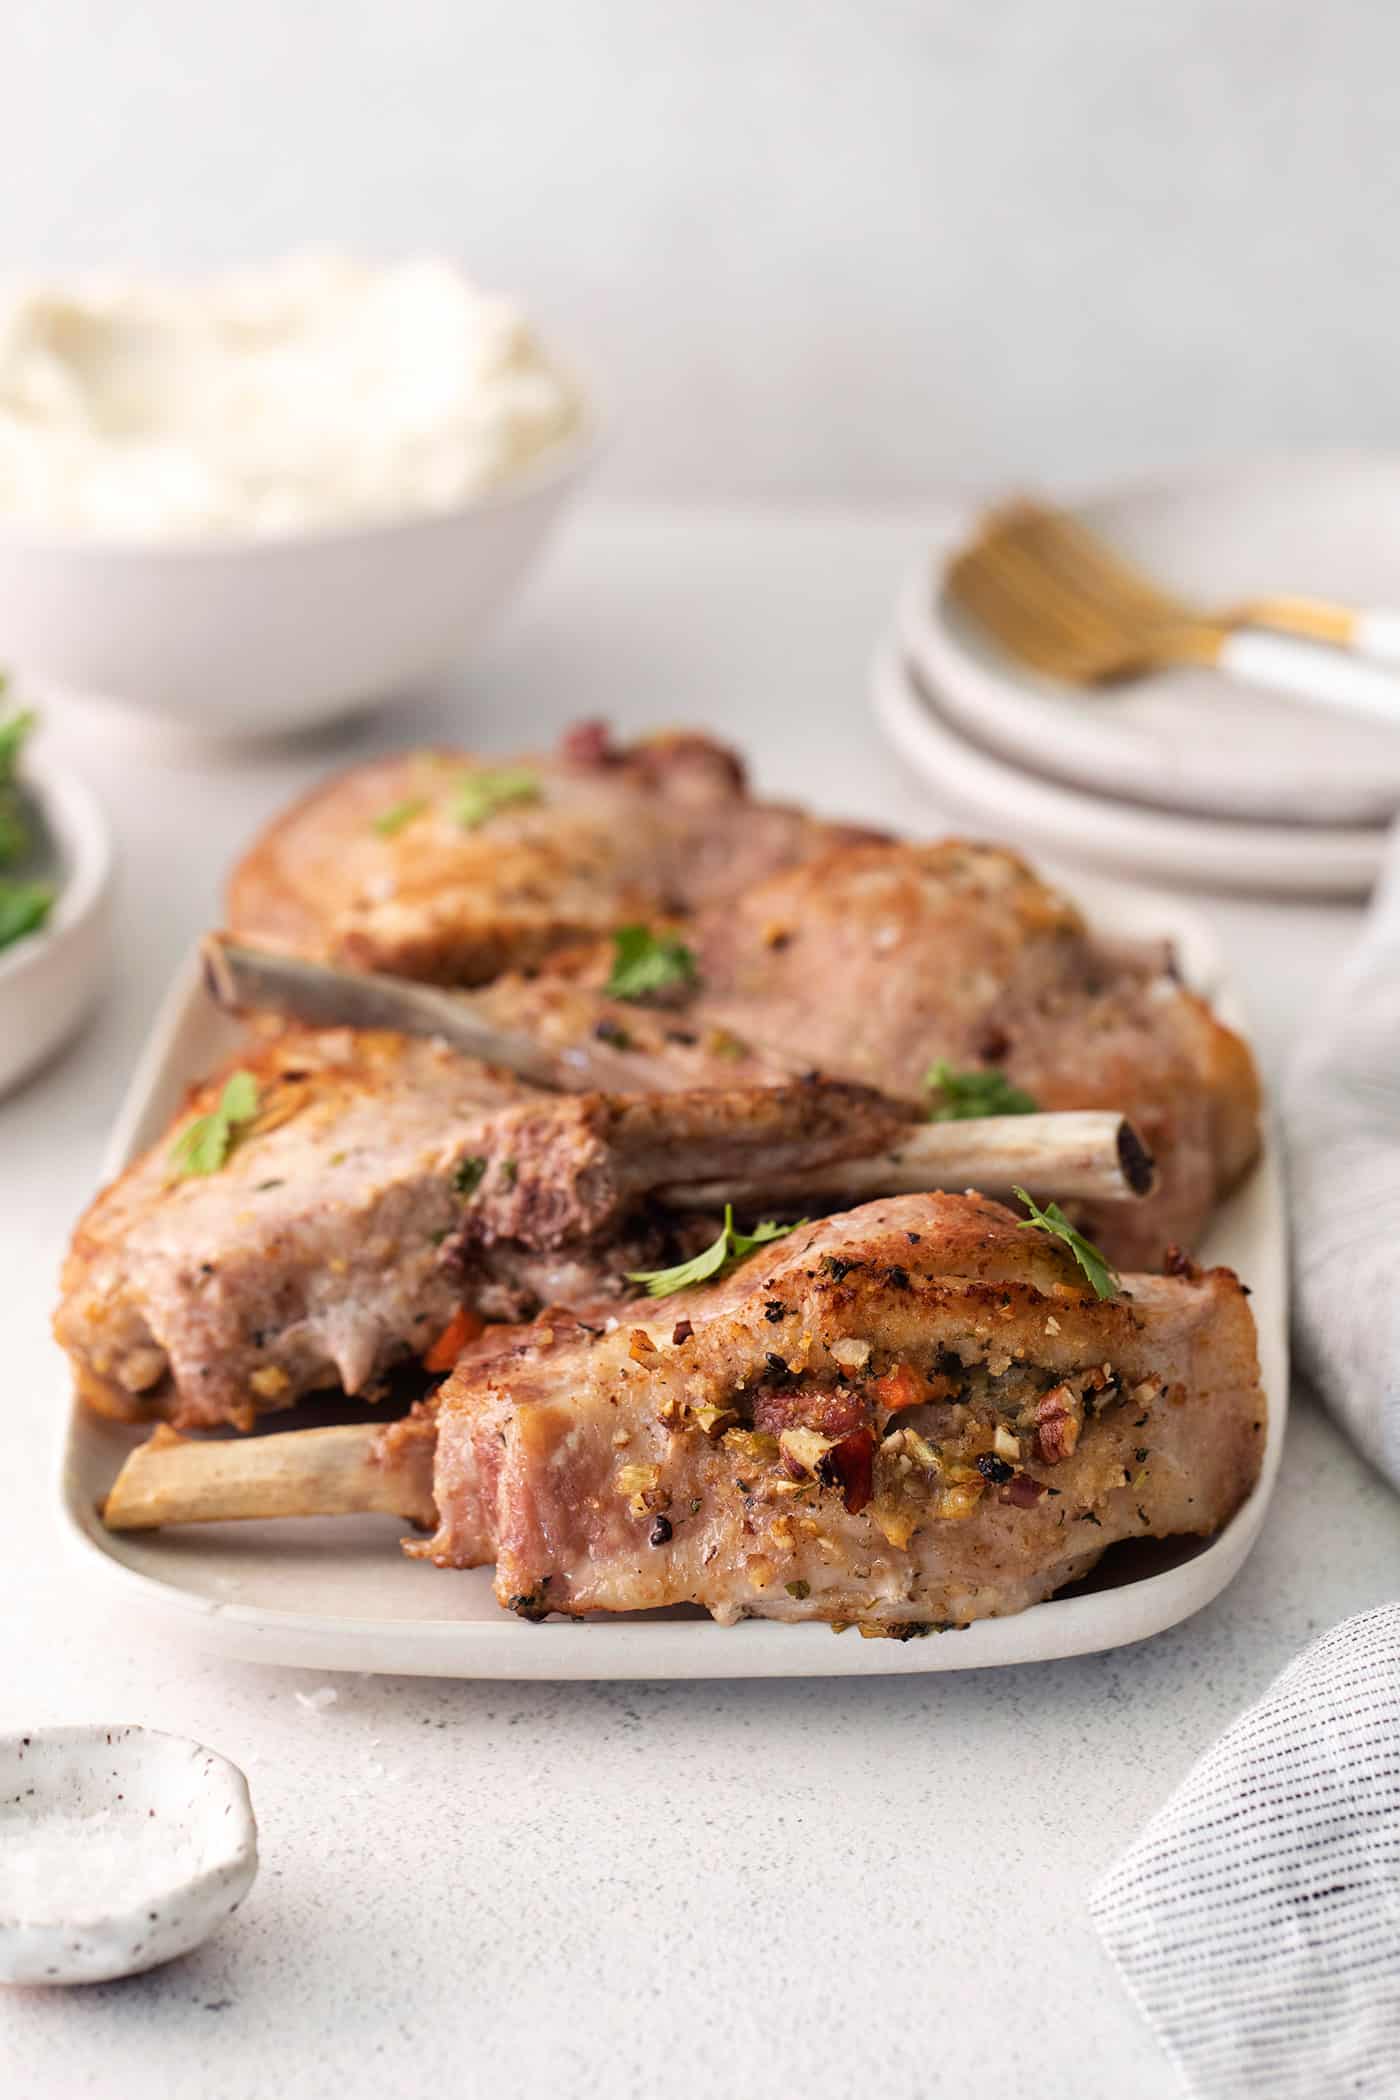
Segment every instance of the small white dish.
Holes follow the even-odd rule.
[[[238,1908],[257,1872],[257,1834],[246,1779],[226,1758],[188,1739],[136,1726],[48,1728],[0,1738],[0,1982],[43,1986],[99,1982],[144,1971],[192,1950]]]
[[[435,676],[471,648],[515,590],[597,455],[596,438],[562,444],[499,491],[450,512],[359,528],[236,543],[130,544],[33,535],[0,528],[0,628],[6,657],[24,683],[122,705],[219,738],[295,732],[381,701]]]
[[[1280,825],[1181,814],[1071,787],[1040,771],[1042,745],[1031,744],[1017,764],[966,738],[945,716],[943,686],[932,691],[904,660],[894,637],[879,646],[872,666],[870,692],[873,711],[894,748],[927,783],[941,811],[959,824],[1065,860],[1189,886],[1289,896],[1356,896],[1371,889],[1384,859],[1388,832],[1379,828]]]
[[[150,1431],[104,1420],[72,1399],[59,1491],[68,1532],[121,1597],[177,1626],[203,1650],[262,1664],[467,1678],[556,1680],[744,1678],[913,1674],[1002,1666],[1092,1652],[1148,1637],[1205,1606],[1234,1578],[1259,1533],[1277,1474],[1288,1406],[1286,1257],[1282,1197],[1270,1139],[1263,1160],[1212,1221],[1199,1257],[1232,1266],[1251,1285],[1270,1420],[1260,1480],[1229,1524],[1212,1540],[1178,1539],[1113,1554],[1087,1584],[1011,1617],[981,1620],[962,1631],[920,1640],[866,1640],[819,1625],[750,1620],[730,1629],[682,1611],[527,1624],[495,1603],[489,1569],[447,1573],[400,1554],[401,1520],[374,1516],[190,1527],[150,1533],[105,1531],[96,1512],[127,1454]],[[103,1162],[103,1179],[111,1179],[162,1133],[190,1083],[239,1042],[239,1028],[211,1004],[196,953],[172,985],[135,1073]],[[1233,1026],[1242,1026],[1211,931],[1176,899],[1102,881],[1095,885],[1092,914],[1105,933],[1171,941],[1183,974]]]
[[[75,776],[51,770],[42,760],[24,761],[23,788],[42,813],[58,895],[44,926],[0,951],[0,1095],[20,1082],[63,1045],[85,1019],[103,988],[111,957],[114,886],[113,854],[106,819],[95,797]]]
[[[1180,666],[1092,693],[1041,677],[1015,663],[951,601],[943,582],[945,562],[961,531],[911,578],[900,603],[899,630],[905,652],[957,733],[1003,760],[1075,787],[1179,814],[1316,828],[1382,825],[1400,810],[1400,728],[1243,685],[1207,667]],[[1356,608],[1400,606],[1400,458],[1304,453],[1289,459],[1181,470],[1072,500],[1070,512],[1166,585],[1210,608],[1268,595],[1321,596]],[[1392,670],[1400,702],[1400,667]]]

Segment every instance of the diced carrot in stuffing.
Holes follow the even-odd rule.
[[[908,1363],[903,1363],[893,1367],[873,1382],[871,1390],[876,1401],[891,1414],[922,1404],[929,1396],[928,1386]]]
[[[425,1369],[433,1373],[451,1372],[464,1348],[484,1332],[485,1323],[475,1311],[466,1307],[460,1307],[452,1319],[431,1347],[423,1360]]]

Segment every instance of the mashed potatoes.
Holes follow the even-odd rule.
[[[287,535],[449,510],[502,486],[580,428],[581,398],[509,299],[482,292],[451,263],[427,258],[381,267],[320,255],[198,283],[125,280],[11,285],[0,292],[0,522],[48,532],[138,540],[206,540]]]

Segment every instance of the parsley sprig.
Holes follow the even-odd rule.
[[[21,711],[0,723],[0,868],[20,859],[27,851],[31,842],[17,783],[18,760],[23,746],[34,726],[36,718],[32,711]],[[0,693],[6,683],[0,673]]]
[[[56,893],[53,885],[45,882],[0,878],[0,951],[43,926],[54,903]]]
[[[640,1000],[653,993],[682,985],[694,985],[698,977],[695,953],[676,936],[655,934],[645,924],[628,924],[613,933],[614,957],[611,972],[603,990],[607,996],[631,1002]]]
[[[404,799],[390,806],[373,819],[372,828],[380,837],[394,837],[429,807],[426,797],[416,796]]]
[[[531,803],[540,800],[541,791],[538,777],[527,769],[517,766],[475,772],[464,776],[455,789],[452,813],[458,825],[467,830],[477,829],[499,810],[513,804]]]
[[[469,1198],[475,1194],[487,1170],[488,1160],[481,1155],[468,1155],[459,1160],[452,1174],[453,1185],[457,1192]]]
[[[933,1096],[928,1111],[928,1121],[938,1122],[1035,1113],[1039,1105],[1029,1093],[1011,1084],[1001,1071],[994,1069],[956,1070],[942,1060],[929,1067],[924,1077],[923,1086]]]
[[[36,723],[37,718],[33,710],[22,710],[0,724],[0,782],[8,783],[14,779],[20,751]],[[4,674],[0,672],[0,694],[7,683]]]
[[[1032,1215],[1018,1222],[1021,1229],[1037,1229],[1062,1242],[1069,1250],[1099,1300],[1110,1300],[1118,1294],[1121,1278],[1099,1249],[1070,1223],[1057,1203],[1051,1202],[1042,1210],[1022,1187],[1016,1186],[1013,1192]]]
[[[174,1142],[168,1157],[179,1177],[212,1175],[224,1165],[236,1141],[237,1132],[256,1117],[259,1107],[259,1090],[253,1074],[241,1068],[229,1076],[215,1109],[191,1122]]]
[[[650,1298],[664,1298],[688,1287],[725,1275],[761,1246],[770,1243],[806,1223],[805,1219],[790,1225],[768,1222],[758,1224],[752,1234],[745,1234],[734,1229],[732,1205],[726,1205],[723,1227],[714,1241],[691,1259],[667,1269],[651,1272],[627,1272],[627,1281],[645,1285]]]

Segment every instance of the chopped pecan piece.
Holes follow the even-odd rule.
[[[778,1446],[785,1472],[793,1479],[804,1479],[815,1475],[827,1455],[835,1446],[838,1440],[807,1427],[789,1427],[778,1434]]]
[[[1036,1455],[1043,1463],[1053,1465],[1072,1456],[1077,1446],[1083,1418],[1082,1400],[1064,1383],[1050,1389],[1038,1402],[1035,1415]]]
[[[707,1403],[693,1409],[693,1419],[705,1435],[714,1441],[738,1424],[740,1418],[736,1410],[713,1403]]]
[[[629,1464],[620,1468],[616,1476],[616,1491],[627,1498],[631,1512],[637,1518],[669,1505],[670,1495],[661,1485],[661,1467],[657,1464]]]

